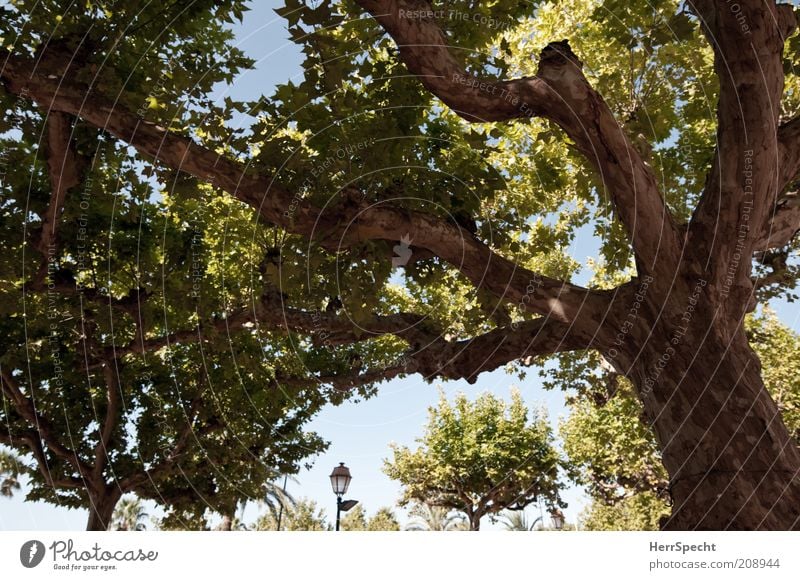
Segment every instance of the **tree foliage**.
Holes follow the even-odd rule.
[[[596,499],[587,508],[581,517],[582,529],[589,531],[649,531],[658,530],[662,519],[667,517],[669,513],[669,507],[662,498],[650,491],[642,491],[611,504],[604,503]]]
[[[88,509],[100,519],[92,524],[105,528],[119,490],[159,502],[167,513],[165,527],[203,527],[207,510],[230,513],[241,499],[261,497],[261,485],[276,473],[294,473],[328,444],[302,427],[325,404],[342,402],[345,394],[324,392],[314,381],[290,381],[321,364],[327,369],[328,356],[308,344],[300,357],[290,338],[257,327],[257,313],[246,312],[254,296],[270,292],[267,279],[251,274],[265,267],[264,249],[275,244],[276,232],[254,221],[244,204],[170,168],[143,161],[106,132],[72,115],[44,111],[5,90],[0,95],[6,113],[1,140],[3,167],[1,329],[4,338],[0,358],[4,399],[1,441],[19,453],[32,480],[26,499]],[[251,61],[228,43],[233,39],[228,24],[241,17],[242,2],[197,2],[179,14],[155,4],[76,7],[61,12],[59,3],[16,2],[3,8],[2,37],[21,55],[49,48],[55,62],[73,55],[83,68],[74,78],[83,79],[91,67],[99,72],[91,81],[106,94],[120,94],[120,103],[183,132],[219,139],[236,110],[215,105],[208,95],[215,83],[228,82]]]
[[[553,446],[553,434],[543,411],[528,411],[518,390],[512,390],[509,404],[489,393],[482,394],[473,403],[460,393],[451,404],[442,392],[437,406],[429,409],[429,420],[416,450],[394,444],[392,458],[385,461],[385,473],[403,485],[401,505],[416,502],[462,512],[467,515],[472,529],[477,530],[484,515],[497,513],[504,509],[521,509],[535,501],[541,500],[551,506],[563,505],[559,495],[559,472],[561,465],[558,453]]]
[[[379,508],[372,516],[368,516],[362,505],[358,504],[342,516],[340,526],[341,531],[399,531],[400,527],[395,515],[390,508],[386,507]]]
[[[543,527],[543,523],[537,517],[534,522],[530,522],[525,512],[520,510],[521,511],[513,511],[503,512],[498,518],[498,520],[506,531],[535,531],[537,523],[540,527]]]
[[[122,498],[115,508],[112,518],[111,528],[118,531],[142,531],[147,529],[143,520],[148,516],[140,498]]]
[[[687,439],[661,452],[671,478],[710,472],[735,476],[706,478],[699,493],[676,492],[674,527],[692,528],[711,499],[727,494],[705,521],[709,527],[789,527],[800,521],[800,485],[785,478],[800,469],[800,457],[769,396],[740,322],[759,300],[794,296],[798,275],[800,97],[797,22],[791,6],[742,0],[740,13],[712,0],[603,0],[452,2],[413,0],[287,0],[278,12],[304,59],[302,75],[246,103],[213,95],[254,64],[236,47],[232,27],[248,7],[240,0],[161,4],[16,0],[0,7],[3,192],[0,202],[0,315],[3,443],[22,459],[33,480],[28,499],[91,508],[89,527],[104,529],[122,492],[160,501],[172,519],[200,523],[207,508],[228,515],[275,472],[292,473],[326,444],[301,427],[325,404],[374,393],[374,383],[415,372],[432,379],[476,379],[481,373],[508,366],[520,371],[546,357],[562,353],[560,373],[570,373],[589,349],[630,380],[661,441]],[[720,444],[743,407],[759,411],[729,445]],[[739,510],[759,471],[770,471],[764,496]],[[573,243],[592,234],[597,254],[583,263],[570,254]],[[674,351],[663,373],[658,365],[668,348]],[[576,283],[587,270],[595,276],[585,287]],[[702,452],[684,457],[689,441]],[[743,133],[755,144],[742,152]],[[775,510],[771,495],[789,507]],[[741,51],[744,36],[756,49]]]
[[[334,528],[326,521],[325,509],[318,507],[316,501],[305,498],[301,498],[296,501],[294,505],[286,507],[281,516],[281,531],[329,531]],[[278,531],[278,515],[268,512],[257,519],[253,526],[253,530],[268,531]]]

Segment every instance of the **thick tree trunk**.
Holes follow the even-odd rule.
[[[105,487],[100,492],[90,494],[89,516],[86,529],[88,531],[104,531],[108,530],[111,523],[113,513],[121,494],[117,488],[113,488]]]
[[[638,388],[648,418],[653,426],[661,447],[664,465],[669,472],[673,511],[662,527],[671,530],[777,530],[800,529],[800,454],[762,380],[760,362],[749,346],[743,329],[731,333],[717,327],[712,316],[690,325],[686,335],[674,323],[668,332],[660,325],[654,325],[629,375]]]
[[[229,515],[223,515],[219,528],[220,531],[232,531],[233,516]]]
[[[470,527],[470,531],[479,531],[480,527],[481,513],[474,511],[469,511],[467,515]]]

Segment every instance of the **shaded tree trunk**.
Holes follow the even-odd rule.
[[[800,529],[800,454],[762,380],[760,361],[750,347],[742,325],[731,325],[730,318],[715,316],[724,305],[716,308],[715,301],[698,297],[696,310],[685,307],[690,303],[684,295],[683,307],[668,306],[660,310],[656,322],[644,322],[640,335],[633,341],[639,348],[633,354],[628,375],[637,387],[649,423],[653,426],[670,480],[670,491],[673,503],[672,515],[661,524],[666,530],[779,530]]]
[[[226,514],[222,516],[222,520],[219,527],[219,531],[232,531],[233,516]]]
[[[86,529],[88,531],[104,531],[108,530],[112,522],[112,518],[114,510],[121,496],[119,489],[115,487],[102,487],[100,491],[96,493],[90,493],[90,499],[89,516]]]
[[[467,511],[467,515],[470,527],[470,531],[480,531],[480,522],[482,515],[481,513],[477,511],[472,510],[468,512]]]

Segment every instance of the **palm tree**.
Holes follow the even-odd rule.
[[[296,483],[296,478],[284,475],[282,485],[277,484],[277,479],[268,481],[262,485],[264,492],[263,498],[259,500],[259,504],[265,504],[270,514],[281,520],[283,513],[286,509],[295,506],[295,499],[286,491],[286,486],[289,479]]]
[[[541,517],[538,517],[530,524],[524,511],[518,510],[511,511],[507,510],[498,518],[507,531],[533,531],[536,525],[541,521]]]
[[[404,528],[408,531],[462,531],[468,529],[465,516],[459,512],[452,511],[442,507],[421,503],[413,505],[409,512],[412,517],[411,522]]]
[[[142,531],[146,529],[146,525],[142,522],[148,515],[144,510],[144,506],[139,498],[134,497],[120,500],[112,516],[112,528],[121,531]]]
[[[11,497],[15,491],[20,490],[20,475],[25,470],[24,466],[14,455],[3,450],[0,450],[0,496]]]
[[[276,473],[275,478],[262,484],[263,495],[255,500],[260,505],[266,505],[268,513],[275,521],[280,522],[285,511],[295,506],[295,499],[285,490],[290,476],[285,474],[281,485],[277,483],[278,478]],[[237,502],[233,513],[222,513],[222,522],[214,529],[222,531],[249,530],[249,527],[243,521],[244,514],[249,498]],[[234,512],[239,511],[239,516]]]

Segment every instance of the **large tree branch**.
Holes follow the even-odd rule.
[[[318,385],[327,385],[337,390],[345,391],[390,380],[396,377],[410,373],[405,357],[400,362],[382,367],[363,371],[359,369],[344,373],[319,376],[300,377],[292,376],[276,376],[276,383],[283,386],[297,387],[301,388]]]
[[[754,251],[766,251],[781,248],[789,244],[800,229],[800,199],[794,185],[800,174],[800,116],[780,125],[778,132],[778,153],[779,173],[777,190],[779,194],[761,233],[754,243]]]
[[[228,333],[245,328],[259,328],[270,331],[290,331],[308,335],[318,344],[329,346],[351,344],[383,335],[393,335],[406,341],[411,348],[399,363],[365,373],[359,370],[339,376],[313,377],[309,379],[341,388],[348,388],[413,372],[419,372],[429,379],[437,377],[474,381],[481,372],[495,369],[514,360],[598,346],[601,339],[597,334],[585,332],[581,328],[544,317],[499,328],[473,338],[457,341],[447,340],[442,330],[435,327],[423,316],[411,313],[374,315],[354,325],[349,317],[330,312],[309,312],[286,305],[280,293],[268,293],[249,308],[230,314],[207,325],[141,341],[135,340],[126,346],[108,349],[108,354],[114,357],[157,350],[178,343],[203,341],[215,335]],[[604,313],[587,310],[583,315],[598,318],[598,327]],[[308,384],[307,379],[286,377],[285,382]]]
[[[75,477],[66,477],[54,479],[46,458],[45,452],[38,434],[32,430],[27,430],[15,436],[0,434],[0,443],[14,449],[18,448],[18,442],[21,441],[30,449],[39,470],[47,486],[55,489],[59,488],[68,489],[79,489],[87,487],[82,479]]]
[[[434,20],[429,3],[423,0],[357,0],[359,4],[373,16],[397,43],[402,60],[427,88],[466,120],[480,122],[497,121],[535,116],[551,120],[560,126],[597,170],[612,200],[616,213],[629,232],[636,255],[640,258],[640,267],[650,274],[661,270],[670,277],[680,257],[681,236],[660,194],[654,172],[638,153],[603,99],[591,86],[582,72],[582,64],[570,49],[567,41],[551,43],[542,52],[537,76],[505,81],[475,77],[467,73],[450,51],[445,36]]]
[[[499,328],[473,338],[457,341],[450,341],[440,337],[424,345],[408,351],[396,362],[383,368],[375,368],[362,372],[358,370],[338,375],[300,378],[278,378],[280,383],[307,385],[313,382],[330,385],[339,389],[347,389],[393,378],[400,375],[418,372],[428,381],[439,377],[454,380],[463,379],[473,384],[481,373],[493,370],[517,360],[529,365],[535,357],[567,351],[588,349],[595,346],[594,337],[582,334],[555,320],[541,318],[516,324],[511,327]]]
[[[759,252],[779,249],[788,245],[800,230],[800,198],[796,192],[791,192],[780,196],[760,234],[754,239],[753,250]]]
[[[337,251],[366,240],[402,240],[411,234],[414,245],[441,257],[463,272],[478,287],[487,289],[509,301],[520,301],[525,297],[530,310],[568,322],[576,319],[584,304],[603,302],[605,296],[524,269],[496,253],[466,230],[459,226],[420,212],[413,212],[387,204],[371,205],[365,201],[345,203],[334,212],[325,212],[298,198],[278,183],[273,175],[255,175],[245,171],[244,166],[163,127],[143,120],[114,101],[100,95],[90,87],[73,82],[64,67],[44,56],[37,66],[28,58],[7,54],[0,78],[12,93],[28,96],[49,110],[72,114],[108,132],[157,162],[192,175],[228,192],[257,210],[263,219],[292,233],[323,242],[328,249]],[[536,292],[530,293],[532,280],[536,280]],[[642,230],[653,231],[652,223]],[[643,200],[639,200],[637,208],[644,206]],[[577,321],[581,326],[589,319]]]
[[[71,145],[72,127],[72,116],[58,111],[51,111],[47,116],[46,124],[47,132],[46,148],[47,152],[47,163],[52,193],[47,208],[42,218],[42,227],[36,246],[43,256],[42,263],[34,278],[33,286],[42,286],[57,250],[57,236],[60,219],[69,189],[79,184],[80,180],[79,159]]]
[[[510,362],[519,360],[529,365],[535,357],[568,351],[588,349],[597,346],[594,335],[587,334],[553,319],[541,318],[520,323],[511,327],[498,328],[476,337],[455,342],[442,340],[413,355],[413,359],[419,366],[419,371],[428,379],[439,377],[451,379],[464,379],[471,383],[475,382],[480,373],[496,369]]]
[[[783,123],[778,130],[779,166],[779,189],[781,191],[791,184],[800,174],[800,117],[797,117],[787,122]]]
[[[408,313],[372,316],[356,325],[347,317],[332,312],[308,311],[289,306],[283,302],[283,298],[278,292],[267,292],[257,301],[248,307],[225,315],[211,322],[157,337],[142,339],[138,337],[128,344],[120,347],[106,347],[107,355],[115,358],[133,353],[152,352],[175,344],[202,341],[219,334],[226,334],[246,328],[258,328],[270,331],[294,332],[310,335],[315,342],[329,346],[349,344],[388,334],[418,342],[435,340],[437,335],[428,328],[424,316]]]
[[[61,443],[51,423],[36,410],[32,401],[23,394],[18,384],[5,369],[1,369],[0,374],[0,385],[2,391],[14,406],[17,413],[35,429],[42,441],[53,454],[70,463],[77,470],[80,475],[91,483],[91,466],[80,458],[76,452]]]
[[[116,365],[112,366],[112,361],[107,360],[103,368],[103,373],[106,390],[106,410],[104,418],[99,428],[98,439],[94,452],[95,456],[94,472],[94,478],[99,480],[107,463],[112,436],[117,425],[119,415],[122,402],[121,389],[118,379]]]
[[[45,482],[49,487],[54,487],[54,482],[46,456],[40,438],[35,431],[27,430],[22,433],[15,433],[15,435],[0,433],[0,444],[8,446],[12,448],[17,448],[20,440],[28,447],[36,462],[37,467]]]
[[[72,129],[72,119],[70,115],[57,111],[50,111],[47,115],[47,162],[52,190],[50,202],[43,217],[41,234],[37,245],[39,250],[46,256],[55,246],[60,216],[66,200],[67,191],[80,183],[80,163],[77,155],[71,145]]]
[[[715,53],[715,70],[720,82],[720,93],[717,111],[717,145],[715,159],[701,199],[692,218],[689,232],[692,251],[705,266],[711,287],[724,296],[737,286],[743,288],[746,296],[750,291],[750,259],[772,215],[777,196],[783,186],[781,173],[791,162],[781,163],[777,134],[784,78],[781,58],[784,40],[796,26],[792,10],[789,5],[776,5],[774,1],[750,0],[738,2],[734,11],[731,4],[709,0],[696,0],[691,4]],[[784,130],[785,138],[794,131],[792,127]]]

